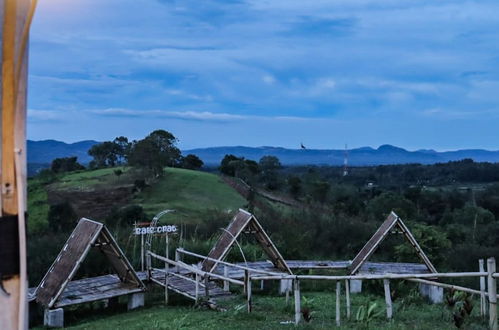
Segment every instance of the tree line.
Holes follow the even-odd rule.
[[[94,169],[119,166],[130,166],[142,170],[145,174],[154,177],[162,176],[164,167],[177,167],[195,170],[200,169],[204,164],[202,160],[195,155],[191,154],[183,156],[180,150],[177,146],[178,140],[173,134],[165,130],[156,130],[147,135],[144,139],[130,141],[127,137],[123,136],[117,137],[111,141],[105,141],[94,145],[88,150],[88,154],[94,159],[88,164],[89,169]],[[55,158],[51,164],[51,171],[55,173],[67,172],[84,169],[86,168],[78,162],[76,157]]]

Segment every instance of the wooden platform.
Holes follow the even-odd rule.
[[[178,277],[170,273],[168,276],[168,289],[169,289],[190,299],[196,300],[196,284],[194,279],[187,279]],[[204,282],[199,282],[198,293],[198,297],[202,299],[207,299],[213,301],[231,296],[231,293],[223,290],[216,282],[210,281],[208,283],[208,295],[207,297]],[[165,286],[165,273],[161,271],[153,271],[151,281],[163,287]],[[144,282],[147,276],[145,272],[139,272],[138,275]],[[191,274],[182,270],[181,275],[187,277]]]

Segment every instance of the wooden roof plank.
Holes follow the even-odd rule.
[[[39,285],[36,290],[36,301],[49,308],[63,304],[68,305],[67,299],[64,303],[57,302],[61,297],[85,258],[92,247],[98,247],[104,254],[111,265],[117,273],[120,282],[123,286],[123,292],[131,291],[145,291],[145,286],[118,245],[109,231],[103,224],[86,218],[80,220],[61,251]],[[89,279],[88,282],[81,282],[87,284],[91,287],[95,284],[97,284],[96,291],[99,284],[94,282],[99,280],[95,279]],[[87,297],[81,297],[81,300],[92,299],[93,294],[86,292]]]
[[[241,233],[246,229],[250,229],[250,232],[255,235],[257,241],[261,246],[264,251],[269,257],[276,267],[282,271],[292,274],[290,269],[272,241],[254,215],[240,208],[239,211],[228,226],[221,235],[208,255],[209,258],[223,260],[226,256]],[[212,272],[217,266],[217,262],[211,260],[205,259],[202,264],[202,270],[205,271]]]
[[[354,274],[358,272],[366,261],[369,259],[389,233],[396,226],[400,229],[405,237],[413,247],[418,255],[422,260],[430,272],[435,273],[437,272],[435,268],[422,249],[408,228],[398,216],[392,211],[387,218],[370,239],[359,252],[353,260],[350,266],[350,273]]]

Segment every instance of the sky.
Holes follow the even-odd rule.
[[[300,143],[315,149],[337,149],[390,144],[413,150],[420,149],[450,150],[469,148],[499,149],[499,4],[496,0],[465,1],[445,0],[63,0],[40,0],[31,30],[28,109],[28,138],[35,140],[52,139],[71,142],[90,139],[104,141],[123,135],[133,139],[141,139],[155,129],[166,129],[177,137],[181,148],[242,145],[299,148]]]

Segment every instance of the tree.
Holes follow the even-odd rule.
[[[194,170],[200,169],[204,164],[204,163],[200,158],[193,154],[189,154],[181,159],[181,167],[184,168]]]
[[[239,158],[234,155],[230,154],[226,154],[222,160],[219,168],[220,172],[226,175],[231,176],[235,176],[236,169],[235,167],[236,163],[233,161],[238,161],[242,159],[243,158]]]
[[[259,167],[261,171],[261,178],[267,188],[273,190],[277,188],[278,184],[278,179],[277,170],[281,168],[282,166],[278,158],[274,156],[263,156],[259,162]]]
[[[52,161],[51,166],[51,171],[55,173],[59,173],[73,171],[85,169],[85,167],[77,162],[77,157],[67,157],[63,158],[57,158]]]
[[[175,145],[177,140],[171,133],[163,130],[156,130],[143,139],[133,144],[130,150],[128,161],[129,165],[143,169],[149,172],[154,176],[158,176],[162,175],[164,166],[172,166],[181,158],[181,152]]]
[[[115,143],[108,141],[94,145],[88,150],[88,154],[94,158],[93,163],[94,167],[100,168],[110,166],[115,166],[118,159],[117,152],[117,146]]]
[[[120,137],[116,137],[113,141],[115,145],[115,152],[117,159],[117,163],[119,164],[123,164],[127,162],[130,151],[132,145],[133,144],[129,142],[127,137],[121,136]]]

